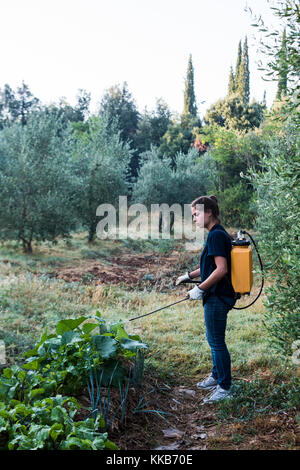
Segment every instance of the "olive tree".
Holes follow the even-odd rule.
[[[21,240],[25,252],[32,252],[32,240],[54,240],[58,235],[67,236],[76,224],[73,210],[77,183],[72,170],[72,135],[70,129],[62,124],[61,119],[55,114],[45,110],[31,113],[27,118],[26,126],[22,126],[22,123],[15,123],[8,127],[4,127],[0,134],[0,229],[1,237]]]

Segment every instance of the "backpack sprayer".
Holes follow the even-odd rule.
[[[261,280],[261,286],[258,294],[252,302],[246,306],[242,307],[229,307],[231,308],[239,310],[245,309],[254,304],[261,294],[263,288],[264,282],[263,266],[261,258],[254,240],[248,232],[244,230],[240,230],[237,234],[237,237],[232,241],[231,260],[231,281],[235,294],[235,298],[238,299],[243,295],[250,295],[251,290],[253,283],[253,263],[252,250],[249,239],[248,241],[244,235],[247,234],[250,238],[256,250],[260,265],[262,282]],[[147,316],[174,305],[189,299],[187,295],[185,298],[140,316],[132,318],[126,321],[132,321]],[[199,281],[191,280],[185,281],[183,283],[199,283]],[[222,302],[228,305],[225,300],[219,297]]]

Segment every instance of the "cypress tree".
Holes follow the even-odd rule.
[[[189,58],[186,78],[185,82],[184,101],[184,106],[183,115],[188,115],[196,117],[197,113],[197,109],[195,93],[194,88],[194,70],[192,62],[192,55],[190,54]]]
[[[277,58],[278,64],[278,85],[277,90],[276,99],[280,100],[283,94],[284,96],[287,92],[287,77],[288,73],[287,64],[287,54],[286,33],[286,29],[284,29],[282,39],[282,43],[281,48],[278,53],[278,60]]]
[[[229,77],[228,94],[229,95],[233,94],[235,91],[235,79],[233,71],[233,67],[231,65]]]
[[[240,96],[245,106],[249,104],[250,92],[250,83],[249,62],[247,38],[246,36],[243,46],[241,63],[240,64],[239,80],[237,89]]]
[[[238,90],[239,88],[240,72],[240,68],[242,60],[242,45],[240,40],[239,42],[238,49],[238,53],[236,65],[235,76],[235,90]]]

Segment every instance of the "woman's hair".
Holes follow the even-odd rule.
[[[198,204],[203,204],[204,206],[204,212],[206,212],[211,209],[212,215],[218,222],[219,223],[221,223],[220,214],[218,203],[216,196],[212,195],[213,196],[202,196],[197,198],[191,203],[191,207],[194,207]]]

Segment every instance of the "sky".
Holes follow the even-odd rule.
[[[126,82],[140,112],[154,109],[157,99],[162,98],[173,113],[181,113],[183,109],[183,93],[189,55],[192,54],[195,91],[199,113],[202,117],[211,104],[226,96],[230,67],[235,65],[239,41],[248,38],[250,70],[250,99],[262,100],[265,89],[267,96],[267,105],[271,106],[276,93],[276,83],[263,81],[257,66],[258,56],[257,52],[258,42],[250,13],[244,10],[247,4],[257,16],[261,14],[267,24],[276,25],[276,19],[272,13],[268,0],[8,0],[0,0],[0,24],[1,62],[0,89],[7,83],[15,90],[24,81],[35,96],[44,103],[57,102],[63,97],[71,104],[75,106],[78,89],[84,89],[91,93],[91,112],[95,111],[104,93],[112,86]]]

